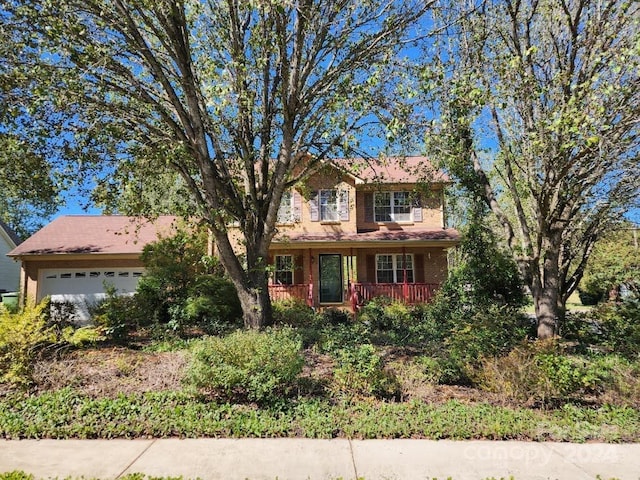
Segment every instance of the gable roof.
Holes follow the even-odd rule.
[[[12,248],[20,244],[21,240],[18,236],[6,223],[1,220],[0,221],[0,230],[4,232],[12,244]]]
[[[432,183],[448,183],[451,179],[443,172],[436,169],[428,158],[423,156],[409,156],[405,157],[389,157],[378,159],[368,159],[360,158],[331,160],[327,163],[332,163],[349,175],[356,179],[357,183],[380,183],[399,184]]]
[[[140,254],[146,244],[156,241],[159,235],[167,235],[175,230],[176,216],[161,216],[152,222],[142,218],[126,216],[73,215],[59,217],[44,227],[7,254],[13,257],[36,255],[85,254]]]

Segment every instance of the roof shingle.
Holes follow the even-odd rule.
[[[175,228],[176,217],[170,216],[161,216],[152,222],[137,217],[121,216],[102,216],[81,215],[77,216],[63,216],[59,217],[41,229],[10,252],[10,256],[69,254],[140,254],[146,244],[156,241],[159,235],[169,235]]]

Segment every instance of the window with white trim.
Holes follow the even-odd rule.
[[[374,197],[374,220],[377,222],[406,222],[411,221],[412,206],[411,201],[410,192],[404,191],[398,191],[396,192],[375,192]]]
[[[282,196],[281,201],[278,212],[277,223],[284,224],[289,224],[294,222],[293,196],[291,191],[285,191]]]
[[[406,278],[408,283],[414,283],[414,263],[412,254],[378,254],[376,257],[376,279],[377,283],[404,283],[404,275],[406,270]]]
[[[340,221],[339,210],[339,196],[337,190],[320,190],[319,195],[319,199],[320,221]]]
[[[274,260],[275,264],[274,267],[274,281],[276,284],[287,285],[293,285],[294,281],[294,270],[293,255],[275,255]]]

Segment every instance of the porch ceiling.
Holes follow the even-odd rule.
[[[292,232],[278,236],[273,240],[272,244],[290,247],[308,248],[314,246],[325,246],[330,243],[335,246],[336,242],[342,246],[351,246],[366,247],[384,245],[425,246],[436,246],[450,247],[459,244],[459,232],[454,229],[437,229],[433,230],[415,229],[404,229],[400,230],[380,230],[357,233],[328,232],[324,233],[296,233]]]

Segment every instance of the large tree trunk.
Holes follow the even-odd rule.
[[[216,241],[216,252],[229,277],[236,289],[243,313],[243,319],[245,328],[259,329],[272,324],[272,308],[268,288],[268,277],[266,261],[268,254],[268,244],[264,238],[259,238],[255,243],[245,242],[245,257],[246,265],[242,265],[232,245],[226,232],[213,229],[213,233]]]
[[[563,320],[565,307],[561,291],[560,278],[560,243],[561,235],[558,231],[542,240],[544,255],[542,269],[538,268],[533,272],[531,289],[534,302],[537,324],[537,335],[539,339],[547,339],[558,335],[560,322]]]
[[[245,328],[259,329],[272,324],[272,309],[271,302],[268,290],[268,283],[266,275],[258,273],[251,280],[249,285],[240,284],[236,284],[236,288],[242,309],[243,313],[243,319]]]

